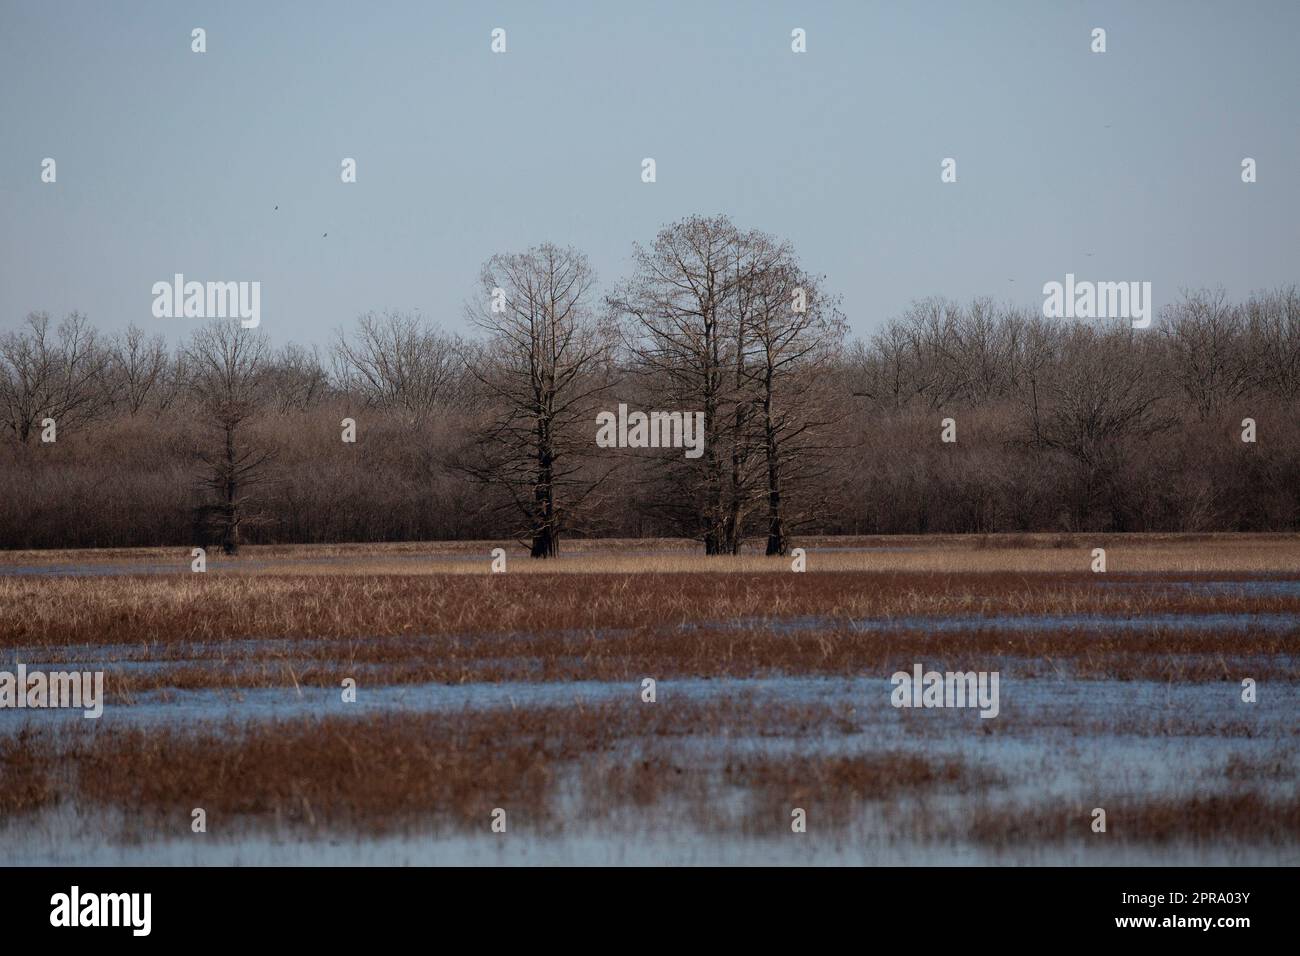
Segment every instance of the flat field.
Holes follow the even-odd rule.
[[[0,852],[8,862],[817,862],[1300,863],[1300,535],[1026,535],[804,539],[806,572],[793,573],[792,558],[705,557],[688,541],[604,540],[567,542],[562,558],[541,563],[508,542],[248,547],[235,559],[209,553],[205,573],[193,573],[189,548],[0,553],[0,671],[104,671],[106,703],[98,720],[74,710],[0,708]],[[996,674],[997,707],[897,707],[895,673]],[[506,548],[506,573],[492,573],[493,548]],[[1106,571],[1094,571],[1094,548],[1105,549]],[[192,829],[201,808],[207,832]]]

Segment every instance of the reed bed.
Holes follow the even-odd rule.
[[[0,789],[0,816],[28,813],[67,797],[82,807],[127,807],[148,818],[150,828],[188,820],[192,806],[203,806],[213,820],[289,821],[384,832],[417,820],[464,827],[485,824],[493,807],[510,807],[533,827],[549,828],[557,824],[564,795],[560,777],[584,758],[605,755],[620,743],[658,741],[671,753],[674,739],[718,733],[776,735],[797,731],[839,735],[856,726],[835,707],[787,704],[756,708],[744,697],[664,708],[615,704],[469,711],[453,716],[403,713],[181,728],[40,729],[0,739],[0,771],[26,774],[32,782],[25,790]],[[662,782],[669,789],[676,774],[669,771]],[[620,791],[624,782],[614,781],[610,793]]]
[[[771,622],[814,617],[840,623],[871,618],[1091,614],[1131,618],[1160,613],[1201,614],[1266,613],[1300,615],[1300,594],[1252,593],[1246,585],[1258,578],[1238,573],[1202,578],[1220,584],[1213,592],[1165,585],[1187,576],[1067,573],[946,573],[868,572],[776,575],[738,572],[705,574],[642,574],[422,576],[339,574],[312,576],[223,576],[0,577],[0,604],[15,611],[0,618],[0,647],[55,647],[70,644],[147,644],[267,638],[325,638],[610,631],[650,624],[666,628],[726,622]],[[1300,572],[1269,578],[1274,581],[1300,581]]]
[[[994,847],[1090,839],[1088,810],[1106,805],[1115,841],[1296,843],[1300,812],[1282,793],[1296,784],[1295,691],[1300,675],[1300,537],[1294,536],[1035,536],[807,540],[808,573],[790,573],[789,559],[700,557],[691,542],[575,542],[557,562],[532,562],[512,550],[506,574],[489,573],[491,543],[250,547],[234,561],[212,556],[207,574],[190,573],[188,549],[0,554],[0,662],[105,667],[112,707],[198,689],[333,688],[354,677],[362,689],[415,684],[626,682],[629,696],[619,703],[573,703],[431,712],[375,711],[185,725],[82,721],[24,725],[0,735],[0,818],[26,821],[58,808],[115,813],[141,839],[188,832],[191,808],[202,805],[215,829],[244,826],[378,834],[427,829],[486,833],[492,808],[508,809],[512,827],[539,834],[627,824],[766,836],[787,834],[793,806],[842,833],[883,814],[899,839],[964,841]],[[1075,710],[1017,702],[1011,692],[997,721],[943,712],[899,716],[890,747],[871,737],[885,698],[866,706],[718,693],[646,706],[635,695],[641,679],[675,679],[822,677],[886,678],[918,662],[937,670],[998,670],[1008,691],[1018,682],[1154,681],[1203,693],[1208,706]],[[1159,795],[1118,790],[1097,770],[1095,804],[1071,797],[1027,803],[995,753],[977,762],[954,752],[970,742],[1059,746],[1060,760],[1042,771],[1079,773],[1082,749],[1110,739],[1146,741],[1155,753],[1203,743],[1214,761],[1194,767],[1188,785]],[[1260,682],[1257,709],[1235,711],[1243,676]],[[1107,573],[1090,572],[1091,547],[1107,548]],[[1222,627],[1196,623],[1223,614]]]
[[[144,840],[188,834],[192,807],[205,808],[211,833],[298,830],[304,838],[322,834],[489,833],[492,810],[506,809],[511,833],[548,835],[599,828],[667,829],[768,837],[788,836],[792,809],[804,809],[822,834],[848,835],[872,817],[889,820],[890,838],[1014,847],[1102,839],[1124,843],[1294,843],[1300,836],[1300,802],[1257,788],[1261,769],[1274,781],[1294,781],[1294,745],[1276,745],[1269,751],[1193,769],[1180,790],[1163,794],[1118,791],[1106,772],[1084,785],[1095,797],[1022,802],[996,761],[973,761],[944,751],[869,745],[869,723],[853,709],[817,703],[755,702],[744,695],[664,707],[633,703],[466,711],[455,716],[399,713],[257,723],[202,724],[191,728],[38,729],[0,740],[0,770],[24,786],[0,788],[0,819],[13,825],[66,804],[80,812],[113,810],[124,823],[109,839]],[[1109,833],[1101,838],[1089,831],[1091,807],[1106,807]],[[787,742],[786,748],[754,747],[753,740]],[[1229,792],[1209,786],[1227,781]]]
[[[298,642],[290,653],[277,648],[181,648],[188,657],[170,664],[165,656],[144,656],[159,665],[148,669],[109,666],[106,681],[110,703],[130,703],[149,691],[211,689],[239,690],[274,687],[337,687],[348,677],[366,686],[500,682],[638,681],[642,678],[743,678],[797,676],[888,676],[919,661],[941,670],[1000,670],[1006,679],[1145,680],[1168,682],[1239,682],[1243,675],[1259,681],[1300,682],[1300,627],[1284,633],[1254,630],[1235,635],[1229,648],[1215,632],[1163,630],[1120,635],[1063,630],[1008,634],[995,630],[936,634],[922,631],[883,633],[832,628],[779,635],[757,628],[666,633],[649,627],[616,634],[597,632],[539,635],[518,634],[489,639],[447,637]],[[92,652],[63,656],[65,666],[103,662]]]

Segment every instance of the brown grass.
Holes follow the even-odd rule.
[[[134,576],[71,578],[0,577],[0,605],[23,610],[0,619],[0,647],[58,646],[70,643],[144,644],[254,638],[414,636],[627,629],[649,624],[665,627],[717,622],[822,617],[843,620],[924,616],[1093,613],[1129,617],[1160,613],[1300,613],[1300,597],[1194,592],[1160,586],[1174,576],[988,573],[914,574],[897,572],[784,575],[739,572],[728,574],[645,574],[417,576],[335,574],[316,576]],[[1248,575],[1215,575],[1214,581],[1251,580]],[[1124,582],[1133,587],[1101,587]]]
[[[23,610],[0,619],[0,648],[22,648],[27,661],[164,661],[159,671],[110,670],[109,685],[118,702],[158,688],[335,686],[347,676],[368,684],[702,676],[887,673],[918,659],[961,668],[1011,658],[1018,676],[1211,681],[1253,677],[1295,680],[1300,671],[1295,650],[1300,631],[1300,595],[1260,595],[1230,585],[1260,579],[1240,571],[1195,577],[1228,585],[1211,593],[1168,586],[1191,575],[1070,572],[917,572],[901,571],[777,574],[758,572],[532,574],[370,574],[332,564],[333,573],[124,575],[80,577],[0,576],[0,605]],[[1212,630],[1161,626],[1070,631],[1048,620],[1028,631],[995,626],[957,631],[934,631],[925,622],[963,616],[1089,615],[1141,622],[1150,615],[1293,614],[1296,628],[1235,630],[1230,639]],[[869,623],[914,618],[907,631]],[[963,544],[972,553],[1003,554],[976,541]],[[1283,546],[1289,539],[1271,537],[1250,547]],[[1268,580],[1300,580],[1295,571]],[[93,648],[121,644],[106,655]]]
[[[1300,836],[1300,799],[1277,800],[1249,791],[1235,794],[1100,799],[1093,806],[1052,804],[1039,806],[983,807],[975,813],[968,836],[982,843],[1005,846],[1055,841],[1109,843],[1221,842],[1226,839],[1260,842],[1294,843]],[[1107,832],[1101,835],[1091,831],[1092,810],[1097,804],[1106,810]]]
[[[960,782],[964,770],[951,760],[932,765],[914,754],[835,758],[823,764],[810,757],[686,760],[679,750],[681,739],[715,735],[797,735],[806,740],[858,730],[850,715],[825,705],[756,705],[740,696],[706,704],[572,706],[466,712],[458,715],[398,714],[229,725],[199,730],[118,728],[60,734],[44,729],[13,738],[0,753],[0,767],[7,777],[34,767],[68,767],[61,793],[79,807],[133,810],[145,815],[141,825],[187,827],[191,808],[204,807],[211,823],[269,822],[381,832],[418,824],[485,829],[492,808],[500,806],[531,831],[561,828],[566,778],[582,780],[583,820],[607,816],[629,803],[695,802],[701,819],[728,826],[728,815],[709,811],[718,785],[752,785],[761,796],[784,790],[801,795],[818,783],[836,801],[851,793],[873,799],[910,788],[932,787]],[[40,790],[41,799],[5,797],[8,814],[31,812],[50,802],[48,787]],[[594,761],[597,772],[574,775],[584,761]],[[624,745],[649,756],[618,755]]]
[[[635,681],[649,675],[658,678],[812,675],[887,676],[920,660],[939,669],[1003,670],[1006,679],[1051,678],[1141,680],[1188,682],[1300,679],[1300,662],[1294,655],[1300,628],[1286,633],[1255,630],[1236,635],[1229,649],[1218,634],[1204,630],[1098,634],[1073,631],[1043,631],[1008,634],[992,629],[958,633],[878,633],[832,627],[781,634],[757,627],[667,632],[646,628],[613,634],[595,632],[510,635],[480,639],[447,637],[374,639],[366,641],[301,641],[290,652],[269,648],[238,651],[183,649],[187,654],[206,653],[206,661],[181,663],[146,671],[109,668],[106,685],[113,703],[128,702],[143,692],[168,688],[338,687],[344,678],[355,678],[362,687],[420,683],[459,684],[477,682],[599,680]]]
[[[11,816],[31,813],[53,805],[59,798],[49,758],[50,749],[41,735],[25,728],[16,734],[0,736],[0,822]]]
[[[852,571],[1068,573],[1089,571],[1092,548],[1106,548],[1109,572],[1247,573],[1300,572],[1300,534],[1101,534],[1048,534],[845,536],[812,536],[796,542],[808,552],[808,572]],[[584,539],[567,541],[558,560],[532,561],[517,542],[501,540],[308,545],[257,545],[245,547],[235,559],[210,550],[207,574],[362,574],[433,575],[490,573],[491,551],[500,546],[508,552],[508,574],[745,572],[789,573],[790,558],[764,558],[761,541],[750,541],[740,556],[705,557],[698,543],[683,539]],[[190,574],[190,548],[95,549],[0,551],[0,566],[40,568],[61,565],[120,572],[134,565],[173,566],[177,574]]]
[[[1215,682],[1205,693],[1235,695],[1239,679],[1300,681],[1300,599],[1231,589],[1208,593],[1167,586],[1175,581],[1300,580],[1300,539],[1295,536],[1200,536],[1070,539],[1053,536],[808,541],[810,573],[790,574],[783,559],[701,559],[687,542],[589,542],[558,563],[512,558],[507,575],[487,573],[488,542],[424,545],[257,548],[200,576],[188,572],[188,551],[0,554],[7,566],[101,563],[118,568],[177,560],[177,574],[0,575],[0,645],[5,657],[69,665],[108,658],[110,705],[128,705],[143,693],[201,688],[332,687],[353,676],[363,689],[387,684],[597,680],[628,682],[627,702],[424,714],[397,713],[145,730],[85,720],[0,737],[0,818],[38,814],[60,804],[115,811],[147,832],[188,832],[190,809],[203,806],[213,829],[241,823],[380,833],[428,826],[486,833],[491,808],[507,807],[514,827],[541,833],[577,824],[616,824],[628,814],[744,834],[787,833],[792,806],[842,830],[871,810],[893,815],[903,832],[993,843],[1089,839],[1087,806],[998,806],[1004,779],[925,746],[954,739],[951,719],[907,719],[908,750],[828,746],[870,730],[851,708],[726,696],[641,706],[633,691],[641,677],[887,676],[918,661],[936,669],[1003,670],[1005,681],[1028,677]],[[1126,710],[1111,716],[1009,706],[997,721],[971,722],[962,732],[1057,740],[1065,747],[1109,733],[1153,737],[1278,737],[1274,752],[1232,758],[1212,771],[1232,796],[1116,797],[1108,805],[1113,840],[1296,839],[1295,805],[1254,793],[1252,786],[1295,780],[1291,745],[1300,729],[1284,718],[1291,704],[1264,683],[1259,708],[1282,707],[1276,728],[1221,711]],[[1296,627],[1232,631],[1153,626],[1070,631],[1051,622],[1025,632],[994,626],[939,632],[926,621],[965,617],[1086,614],[1127,621],[1172,614],[1294,614]],[[955,824],[928,804],[955,795],[976,812]],[[1089,573],[1089,547],[1107,547],[1110,572]],[[905,630],[854,623],[919,618]],[[162,662],[153,670],[112,666],[114,662]]]
[[[0,790],[0,816],[29,816],[64,800],[81,811],[116,810],[125,828],[112,838],[135,839],[188,831],[192,807],[206,809],[211,833],[289,827],[312,833],[488,832],[492,809],[506,808],[512,832],[546,834],[595,826],[689,825],[703,832],[774,836],[789,832],[790,810],[803,807],[821,832],[851,833],[873,807],[886,816],[893,837],[976,842],[1003,847],[1092,840],[1137,843],[1238,840],[1293,842],[1300,836],[1300,803],[1244,790],[1232,794],[1108,795],[1100,783],[1094,804],[1071,800],[1025,805],[1001,801],[1008,781],[990,769],[949,756],[890,748],[839,750],[835,743],[869,729],[854,711],[822,704],[774,704],[739,696],[669,707],[632,703],[475,711],[455,715],[395,714],[154,730],[118,728],[31,731],[0,741],[0,772],[10,784]],[[1289,751],[1279,749],[1214,771],[1225,780],[1287,762]],[[1106,806],[1109,833],[1095,836],[1089,829],[1091,806]],[[755,749],[754,738],[784,743],[785,747]],[[962,798],[956,816],[943,808],[948,797]]]

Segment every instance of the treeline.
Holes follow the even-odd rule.
[[[923,299],[865,340],[848,341],[840,303],[786,242],[720,218],[695,217],[667,226],[648,247],[635,246],[631,275],[602,290],[582,253],[550,245],[488,260],[466,315],[476,334],[464,339],[418,317],[394,312],[362,316],[324,348],[271,347],[263,333],[224,320],[198,327],[175,349],[137,328],[105,337],[78,313],[57,321],[36,313],[0,340],[0,548],[206,544],[236,550],[241,542],[317,542],[519,537],[539,558],[555,554],[569,535],[690,536],[717,555],[749,546],[784,554],[799,533],[1295,530],[1300,527],[1300,293],[1291,287],[1230,302],[1222,291],[1186,293],[1145,330],[1120,322],[1047,320],[1037,308]],[[682,448],[598,447],[596,416],[622,404],[634,411],[703,413],[704,453],[689,458]]]

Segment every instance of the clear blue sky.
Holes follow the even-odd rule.
[[[321,342],[366,309],[410,308],[463,332],[462,306],[486,257],[548,240],[586,250],[606,286],[626,273],[631,245],[685,214],[719,212],[787,238],[842,297],[853,331],[864,335],[916,297],[989,295],[1039,307],[1043,282],[1064,277],[1152,281],[1157,306],[1184,287],[1224,285],[1232,295],[1300,279],[1300,2],[690,2],[352,3],[0,0],[0,330],[15,328],[29,310],[83,311],[109,331],[133,322],[176,338],[196,320],[153,318],[151,285],[180,271],[197,280],[261,280],[263,328],[277,341]],[[950,155],[958,161],[958,184],[940,184],[939,162]],[[1238,173],[1242,156],[1257,159],[1259,182],[1244,186]],[[489,52],[491,28],[507,29],[508,54]],[[340,183],[342,157],[358,160],[358,183]],[[1108,53],[1089,52],[1091,28],[1106,28]],[[207,29],[208,53],[190,53],[190,30]],[[58,183],[40,183],[40,161],[56,158]],[[808,53],[790,52],[791,28],[807,30]],[[656,158],[658,183],[641,183],[640,161]]]

